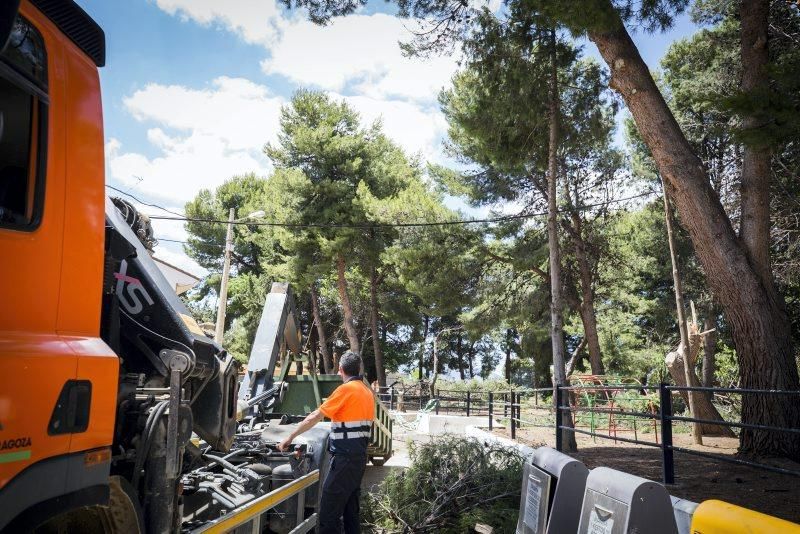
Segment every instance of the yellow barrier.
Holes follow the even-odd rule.
[[[319,470],[314,470],[306,475],[287,484],[267,494],[260,497],[238,509],[232,511],[223,517],[192,531],[192,534],[206,533],[211,534],[219,534],[226,533],[260,515],[284,501],[296,495],[318,481],[320,477]]]
[[[800,525],[718,500],[708,500],[700,504],[694,512],[691,527],[691,534],[800,534]]]

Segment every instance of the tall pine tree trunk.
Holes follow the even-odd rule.
[[[511,341],[512,333],[511,329],[507,329],[506,336],[505,364],[505,378],[508,384],[511,385]]]
[[[370,274],[370,319],[372,334],[374,358],[377,378],[380,387],[386,387],[386,377],[382,351],[380,344],[380,340],[378,327],[379,321],[379,305],[377,296],[378,290],[378,279],[376,269],[372,266]]]
[[[440,332],[434,336],[432,349],[433,353],[432,354],[432,373],[433,375],[430,382],[429,387],[430,397],[434,398],[436,394],[435,389],[436,383],[438,379],[439,371],[439,360],[438,341]]]
[[[767,290],[771,292],[775,291],[769,256],[770,234],[770,173],[771,151],[768,146],[754,146],[751,142],[743,145],[741,179],[741,204],[740,237],[749,256],[753,267]],[[768,39],[769,0],[742,0],[740,4],[740,28],[742,69],[741,90],[755,99],[766,99],[769,81],[766,69],[769,58]],[[743,129],[754,135],[767,124],[769,118],[755,111],[743,117]]]
[[[462,381],[465,380],[465,375],[464,364],[462,338],[463,336],[461,332],[459,332],[457,343],[457,347],[456,349],[457,353],[458,365],[460,378]]]
[[[419,352],[419,379],[422,380],[424,373],[424,357],[426,346],[427,337],[429,330],[429,325],[430,319],[428,315],[424,315],[424,324],[422,340],[421,345]]]
[[[470,378],[471,379],[475,378],[474,369],[474,348],[475,342],[471,342],[470,347],[468,353],[468,367]]]
[[[357,332],[354,324],[352,308],[348,293],[346,277],[345,278],[346,266],[344,256],[340,253],[337,257],[337,286],[343,308],[344,320],[344,327],[350,346],[350,350],[360,354],[360,344]]]
[[[589,258],[589,251],[582,230],[582,221],[575,205],[571,213],[571,217],[573,228],[572,234],[579,271],[581,290],[580,314],[584,330],[584,334],[588,347],[590,364],[592,375],[605,375],[597,327],[597,323],[594,305],[594,277]],[[575,199],[577,203],[577,191]],[[564,189],[568,192],[568,187]]]
[[[659,172],[672,188],[672,197],[683,225],[688,232],[713,292],[731,326],[742,379],[745,388],[798,390],[800,382],[792,348],[790,323],[781,297],[765,288],[761,277],[751,263],[747,251],[737,237],[716,193],[711,186],[702,163],[683,134],[610,0],[604,1],[606,14],[617,18],[613,28],[589,31],[589,35],[611,70],[611,87],[621,94],[654,158]],[[791,428],[800,428],[800,406],[786,395],[742,396],[742,418],[744,422]],[[740,435],[740,451],[745,454],[776,455],[800,459],[800,435],[744,429]]]
[[[319,298],[316,289],[316,282],[311,284],[310,291],[311,296],[312,312],[316,329],[320,354],[322,358],[324,371],[327,374],[335,374],[337,370],[334,368],[332,358],[327,343],[326,333],[322,322],[319,303]]]
[[[551,68],[549,86],[549,137],[548,160],[548,233],[551,297],[551,334],[555,385],[566,385],[565,362],[565,350],[563,332],[563,304],[560,254],[558,236],[557,203],[558,164],[557,159],[559,143],[559,116],[560,110],[556,40],[555,30],[551,30],[550,41]],[[564,449],[571,452],[577,449],[574,433],[564,429],[563,438]],[[571,413],[565,412],[563,419],[565,426],[571,426]],[[568,404],[568,395],[564,395],[565,400]],[[554,402],[557,396],[553,395]]]

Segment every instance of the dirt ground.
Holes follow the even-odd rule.
[[[675,463],[675,484],[667,486],[669,493],[675,496],[699,503],[705,500],[718,499],[795,522],[800,523],[800,478],[690,455],[676,451],[674,455]],[[576,434],[578,452],[570,455],[580,460],[589,468],[605,466],[657,481],[662,480],[662,461],[660,449]],[[733,456],[736,452],[738,440],[734,438],[714,438],[704,437],[704,446],[694,446],[689,434],[676,434],[673,438],[674,445],[713,454]],[[542,445],[554,446],[554,437],[551,429],[535,428],[517,430],[517,440],[533,446]],[[800,471],[800,465],[790,462],[781,462],[773,465]],[[641,440],[654,440],[654,433],[638,435]],[[499,435],[509,437],[509,430],[496,430]],[[619,434],[630,439],[634,436],[626,434]]]

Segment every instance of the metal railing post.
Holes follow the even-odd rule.
[[[471,412],[471,393],[467,390],[466,397],[466,416],[469,417]]]
[[[390,386],[389,390],[390,396],[390,410],[394,410],[395,408],[394,386]]]
[[[672,448],[672,420],[668,417],[672,416],[672,404],[671,393],[663,381],[659,386],[660,402],[659,417],[661,425],[662,470],[664,484],[674,484],[674,452]]]
[[[555,442],[557,451],[562,451],[563,447],[563,439],[561,426],[563,426],[561,405],[562,407],[562,392],[560,384],[556,384],[554,389],[555,407]]]
[[[504,391],[503,396],[504,401],[503,406],[503,417],[506,418],[508,417],[508,393]]]
[[[435,415],[439,415],[440,406],[441,402],[441,397],[440,390],[436,388],[435,393],[435,398],[437,402],[435,404]]]
[[[516,440],[516,424],[514,415],[515,415],[514,405],[514,401],[515,395],[512,390],[511,394],[510,409],[511,418],[510,416],[511,434],[511,438]]]
[[[489,391],[488,396],[488,415],[489,419],[488,426],[490,433],[493,429],[493,393]]]

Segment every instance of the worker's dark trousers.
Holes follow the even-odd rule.
[[[323,484],[319,515],[319,534],[340,534],[343,527],[345,534],[356,534],[360,532],[359,517],[359,502],[361,481],[365,470],[367,459],[366,455],[332,455],[329,470]]]

